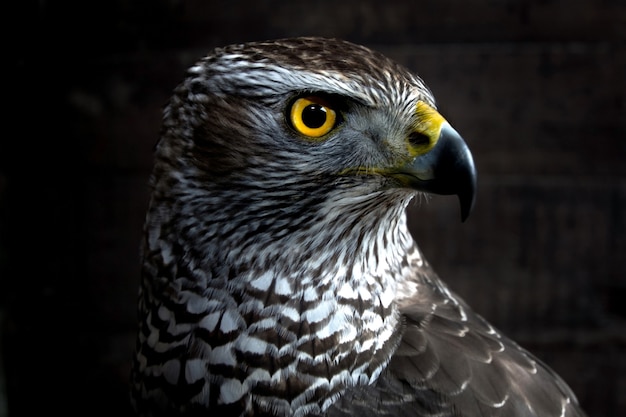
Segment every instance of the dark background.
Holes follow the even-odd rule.
[[[463,0],[409,1],[320,0],[308,2],[164,0],[39,1],[4,5],[6,74],[3,89],[4,132],[0,140],[0,339],[0,417],[32,415],[40,408],[69,415],[120,416],[129,415],[127,381],[134,340],[139,263],[138,254],[153,146],[158,136],[162,107],[187,67],[214,47],[235,42],[301,35],[335,36],[367,45],[396,59],[421,75],[434,91],[443,114],[464,135],[473,151],[479,173],[479,194],[474,214],[461,225],[456,201],[439,196],[410,207],[411,224],[422,249],[443,278],[486,318],[549,363],[568,381],[591,416],[626,416],[626,83],[626,6],[623,0]]]

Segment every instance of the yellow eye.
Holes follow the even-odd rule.
[[[336,113],[324,99],[317,97],[303,97],[297,99],[292,105],[290,112],[290,120],[293,127],[300,133],[311,138],[318,138],[326,134],[332,130],[336,123],[337,116]]]

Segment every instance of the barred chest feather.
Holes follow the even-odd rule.
[[[174,409],[191,414],[208,409],[222,415],[249,415],[302,416],[325,411],[347,387],[374,383],[400,341],[400,318],[394,301],[400,277],[407,273],[411,256],[419,256],[406,227],[402,204],[384,216],[374,215],[368,205],[377,203],[377,197],[369,196],[357,218],[333,218],[343,210],[317,210],[324,219],[312,219],[310,228],[302,227],[279,239],[263,239],[262,233],[246,242],[232,230],[229,237],[241,241],[237,247],[224,236],[219,241],[206,238],[207,227],[194,228],[196,247],[186,246],[190,236],[179,236],[174,225],[148,221],[144,253],[143,285],[140,297],[140,308],[145,318],[140,325],[135,372],[134,396],[139,409],[150,415],[166,414]],[[160,219],[158,205],[154,205],[150,218]],[[239,247],[243,250],[223,252],[220,248]]]

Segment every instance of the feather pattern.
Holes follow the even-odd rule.
[[[364,389],[349,391],[328,415],[332,416],[361,415],[367,416],[382,415],[416,415],[415,410],[422,410],[417,415],[432,416],[583,416],[574,395],[561,378],[531,354],[501,334],[473,311],[461,300],[449,291],[427,264],[420,266],[414,263],[414,273],[409,279],[419,282],[420,291],[402,301],[401,311],[405,320],[402,340],[385,371],[375,384]]]
[[[418,101],[434,107],[434,99],[421,79],[382,55],[351,43],[331,39],[300,38],[238,45],[218,49],[192,67],[164,110],[163,131],[155,152],[151,199],[144,228],[142,280],[139,295],[139,329],[132,378],[134,407],[141,416],[203,415],[300,417],[309,416],[571,416],[583,417],[572,391],[548,367],[494,329],[445,286],[423,258],[407,229],[404,207],[420,193],[380,171],[412,161],[410,138],[419,116],[415,111]],[[336,107],[341,120],[327,136],[313,142],[294,131],[286,115],[293,100],[301,95],[319,95]]]

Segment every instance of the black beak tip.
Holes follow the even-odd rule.
[[[475,202],[475,200],[473,196],[471,196],[459,195],[459,198],[461,210],[461,222],[465,222],[471,213],[473,209]]]
[[[477,182],[476,171],[472,161],[470,165],[470,169],[471,173],[468,177],[469,181],[465,186],[462,191],[459,192],[458,195],[461,211],[461,221],[465,222],[471,213],[474,207],[476,198]]]

